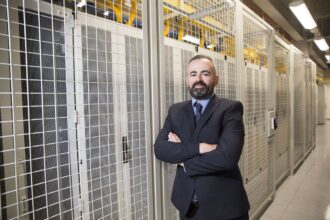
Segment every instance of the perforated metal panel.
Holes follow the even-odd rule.
[[[267,26],[258,21],[251,15],[249,11],[244,11],[243,16],[243,37],[246,80],[246,91],[244,92],[245,106],[245,144],[244,149],[245,153],[244,158],[244,175],[246,188],[251,206],[250,214],[255,212],[272,192],[273,182],[273,174],[272,161],[273,155],[271,145],[269,145],[266,130],[266,114],[269,107],[272,106],[272,100],[266,100],[266,97],[271,88],[267,83],[271,73],[268,70],[269,62],[268,57],[271,52],[269,38],[270,40],[271,33]]]
[[[276,141],[275,139],[276,149],[275,153],[276,165],[276,181],[278,182],[282,180],[284,176],[288,174],[289,168],[289,156],[290,134],[289,126],[290,114],[290,101],[289,78],[289,51],[278,43],[276,43],[275,48],[275,62],[276,84],[276,116],[278,128],[275,132]]]

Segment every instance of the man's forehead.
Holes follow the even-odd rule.
[[[209,59],[205,58],[199,58],[201,59],[196,59],[191,61],[189,64],[190,64],[198,62],[203,63],[207,63],[212,64],[212,63]]]
[[[200,60],[194,60],[188,64],[188,70],[198,69],[201,70],[199,69],[211,70],[213,65],[209,60],[205,59],[204,60],[198,59]],[[209,62],[207,62],[203,61],[205,60]]]

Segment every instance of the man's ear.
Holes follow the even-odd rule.
[[[217,75],[215,75],[214,86],[218,85],[219,80],[219,76]]]

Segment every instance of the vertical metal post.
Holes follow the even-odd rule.
[[[289,155],[289,165],[290,175],[293,175],[294,173],[294,156],[295,138],[295,134],[294,125],[295,127],[294,120],[295,118],[294,113],[295,109],[294,108],[294,50],[293,46],[291,46],[289,52],[289,64],[290,68],[289,69],[289,76],[290,102],[290,126],[289,124],[290,136]]]
[[[160,48],[163,44],[163,16],[162,1],[142,1],[143,12],[142,16],[143,26],[143,39],[144,69],[147,74],[145,78],[145,83],[150,86],[145,86],[145,94],[149,94],[150,100],[146,98],[146,120],[147,130],[150,131],[146,143],[150,147],[147,153],[149,157],[148,166],[150,173],[148,182],[152,183],[152,193],[149,194],[150,198],[149,197],[150,204],[153,204],[152,210],[150,207],[149,215],[151,219],[159,220],[162,219],[162,203],[163,205],[162,190],[161,165],[159,161],[155,160],[153,153],[153,144],[158,134],[160,127],[160,79],[161,65],[162,55]]]
[[[266,100],[268,100],[268,111],[275,111],[275,97],[276,89],[275,68],[275,59],[274,54],[275,46],[274,48],[275,42],[275,32],[276,31],[272,30],[270,35],[269,42],[269,46],[268,61],[269,65],[268,76],[267,78],[268,80],[267,84],[269,85],[268,87],[269,91],[267,91],[268,97],[266,95]],[[275,141],[275,133],[274,131],[274,135],[268,138],[269,144],[271,148],[272,152],[272,156],[271,161],[270,168],[272,171],[272,175],[273,179],[272,184],[272,194],[274,195],[275,191],[276,175],[276,168],[275,164],[276,160],[275,155],[275,146],[276,148]],[[266,123],[270,123],[268,120]]]
[[[236,74],[240,76],[238,81],[240,86],[239,90],[236,94],[236,98],[242,102],[243,106],[247,106],[245,92],[247,88],[246,65],[245,67],[244,54],[243,33],[243,11],[242,4],[240,1],[236,0],[235,3],[235,29],[236,33],[235,38],[235,42],[236,48],[235,46],[236,68]],[[244,179],[246,178],[246,174],[244,172],[244,159],[246,158],[246,154],[244,148],[243,149],[243,155],[241,156],[240,165],[243,178]],[[246,117],[244,117],[244,124],[248,123],[247,122]]]

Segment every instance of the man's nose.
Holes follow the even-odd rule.
[[[197,74],[197,79],[198,81],[202,80],[202,74]]]

